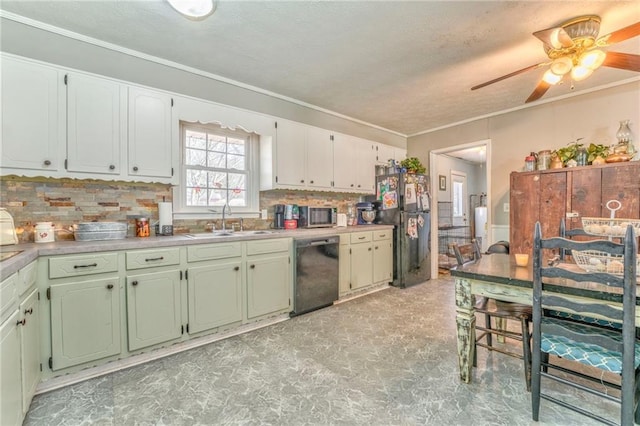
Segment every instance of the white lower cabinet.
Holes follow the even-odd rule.
[[[51,285],[49,291],[51,314],[51,335],[52,357],[50,361],[50,368],[54,371],[107,357],[121,352],[120,336],[120,279],[116,276],[111,277],[97,278]]]
[[[289,311],[291,307],[292,277],[292,266],[290,260],[290,253],[291,239],[278,239],[276,240],[264,240],[247,242],[247,279],[246,283],[247,293],[247,315],[248,319],[256,318],[261,316]]]
[[[0,327],[0,399],[0,425],[18,425],[22,423],[23,412],[22,407],[22,382],[20,365],[21,363],[21,355],[20,332],[18,323],[19,311],[16,309]]]
[[[23,400],[22,402],[23,414],[27,412],[33,396],[41,377],[40,352],[40,321],[39,294],[37,289],[33,289],[20,305],[20,314],[22,326],[21,334],[22,374],[22,388]]]
[[[373,283],[384,282],[393,282],[393,253],[392,230],[388,230],[386,231],[374,231],[373,236]]]
[[[393,282],[393,256],[392,229],[387,230],[361,231],[341,235],[339,289],[341,298],[354,291],[377,285]]]
[[[373,284],[373,259],[372,239],[371,232],[360,232],[351,234],[351,260],[350,264],[351,276],[351,290],[356,290]]]
[[[184,331],[181,320],[181,270],[171,270],[170,271],[154,272],[136,275],[127,277],[127,315],[128,347],[131,351],[180,338]]]
[[[242,263],[240,258],[209,261],[206,265],[201,266],[189,267],[188,272],[188,301],[189,333],[196,333],[236,322],[242,321]]]

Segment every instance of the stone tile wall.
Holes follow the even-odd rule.
[[[73,239],[72,234],[68,231],[72,225],[79,222],[96,221],[126,221],[130,224],[129,235],[134,235],[135,217],[149,217],[152,223],[158,219],[157,203],[164,200],[172,201],[171,185],[89,180],[38,178],[29,178],[14,176],[3,176],[0,180],[0,207],[4,207],[13,216],[20,242],[32,242],[35,223],[46,221],[56,224],[56,240]],[[268,229],[272,224],[275,204],[290,204],[337,207],[339,212],[346,213],[348,205],[359,201],[360,197],[356,195],[326,192],[296,191],[287,191],[278,190],[260,192],[260,209],[268,209],[268,220],[254,219],[244,219],[245,229]],[[220,221],[204,220],[174,220],[174,233],[199,232],[211,229],[214,224],[220,230]],[[233,217],[227,222],[234,223]]]

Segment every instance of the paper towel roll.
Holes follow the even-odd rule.
[[[158,202],[159,220],[159,226],[162,231],[162,226],[172,225],[172,202]]]

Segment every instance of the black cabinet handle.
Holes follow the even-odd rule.
[[[367,237],[361,236],[363,237],[358,237],[359,240],[362,240],[366,238]]]
[[[44,163],[44,165],[48,166],[51,165],[51,161],[49,160],[45,160]]]
[[[24,320],[18,320],[16,324],[18,326],[23,325],[23,327],[26,323],[26,319],[22,319]]]
[[[312,184],[315,182],[312,180],[309,182]]]
[[[255,269],[255,264],[253,264],[251,265],[250,266],[251,269]]]
[[[98,266],[97,263],[92,263],[94,264],[78,265],[74,265],[74,269],[85,268],[92,267],[96,267]]]
[[[149,258],[145,259],[146,262],[162,260],[165,258],[162,256],[159,257],[155,258]]]
[[[113,284],[109,284],[105,287],[109,290],[113,289],[114,285],[113,287]]]
[[[372,251],[372,248],[370,247],[369,246],[368,251]]]
[[[134,172],[137,172],[139,170],[137,166],[134,166],[133,169]]]
[[[350,187],[354,187],[354,184],[351,184]]]
[[[302,180],[299,182],[303,183],[306,181]]]
[[[241,268],[238,266],[237,266],[233,268],[235,269],[233,270],[237,271]]]
[[[113,164],[109,166],[110,171],[111,170],[114,170],[115,168],[115,164],[114,166]]]
[[[136,280],[137,281],[132,281],[132,286],[136,286],[138,285],[138,281]]]
[[[26,309],[24,312],[24,314],[32,314],[33,312],[33,308],[29,308],[31,309]]]
[[[379,247],[377,246],[375,246],[375,250],[378,250]]]

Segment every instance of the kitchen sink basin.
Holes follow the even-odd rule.
[[[193,239],[200,239],[213,238],[220,237],[233,236],[234,234],[235,233],[227,232],[205,232],[201,233],[198,233],[184,234],[185,237]]]

